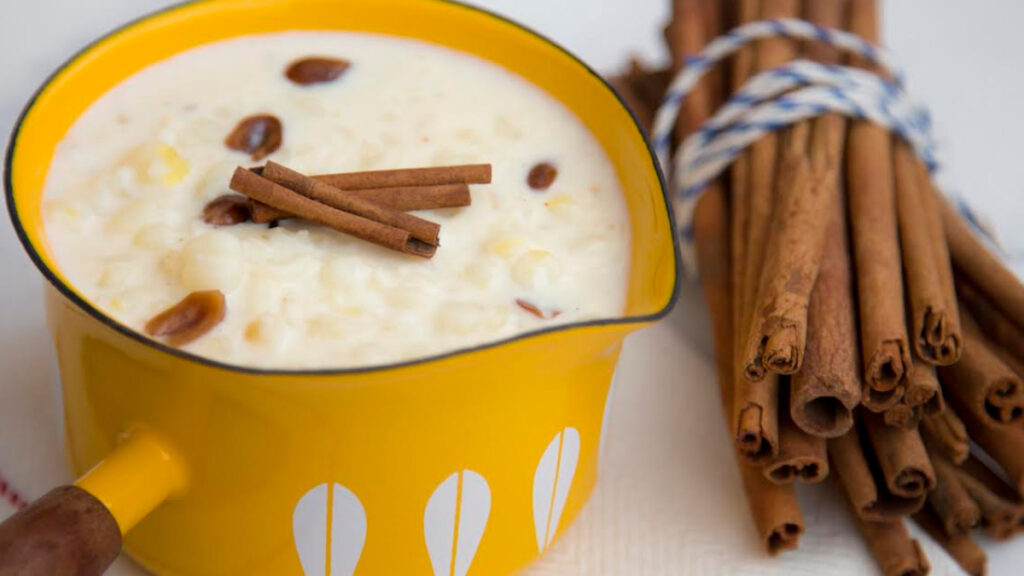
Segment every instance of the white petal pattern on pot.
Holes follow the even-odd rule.
[[[424,536],[434,576],[465,576],[475,556],[489,518],[491,495],[487,481],[479,474],[470,470],[463,470],[452,474],[440,483],[428,500],[424,514]]]
[[[320,484],[301,497],[293,512],[293,530],[297,552],[305,576],[352,576],[359,561],[366,538],[367,527],[365,511],[360,501],[350,490],[339,484]]]
[[[577,429],[568,427],[556,434],[545,450],[535,471],[533,487],[533,511],[538,550],[543,552],[550,544],[557,532],[560,521],[575,474],[580,450],[580,438]]]

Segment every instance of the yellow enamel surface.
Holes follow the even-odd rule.
[[[46,312],[57,350],[63,387],[67,447],[73,471],[80,475],[114,452],[126,433],[152,433],[162,450],[126,451],[81,482],[130,524],[183,482],[180,471],[187,470],[187,487],[158,507],[125,537],[129,553],[161,575],[302,575],[293,537],[292,518],[297,501],[313,487],[326,483],[340,483],[358,497],[367,515],[367,535],[356,575],[432,574],[424,539],[424,506],[439,482],[465,468],[484,476],[492,493],[489,521],[468,575],[509,575],[538,554],[533,517],[532,484],[539,459],[556,434],[570,425],[580,432],[580,456],[559,532],[576,516],[596,483],[598,447],[607,392],[624,336],[641,322],[580,327],[548,333],[426,363],[361,373],[270,375],[224,369],[174,356],[124,335],[94,318],[49,285]],[[209,0],[178,8],[125,29],[88,50],[52,81],[29,112],[17,139],[11,173],[17,216],[44,264],[52,268],[41,224],[40,193],[55,145],[89,103],[139,68],[185,49],[228,36],[293,29],[337,29],[381,32],[424,39],[483,56],[524,76],[566,103],[590,127],[613,161],[626,194],[634,229],[628,316],[657,314],[670,303],[676,277],[671,227],[655,171],[638,129],[610,91],[575,60],[529,33],[483,12],[435,0]],[[139,477],[162,477],[139,491]],[[133,473],[108,473],[134,461]]]
[[[187,474],[183,467],[185,459],[175,456],[166,443],[147,430],[133,430],[114,452],[106,455],[102,461],[82,476],[75,484],[86,491],[98,496],[116,520],[123,535],[169,497],[184,492]]]

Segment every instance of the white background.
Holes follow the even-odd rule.
[[[838,508],[829,504],[835,496],[828,487],[812,490],[804,500],[809,525],[803,552],[778,560],[763,559],[749,541],[755,537],[746,519],[732,464],[720,454],[728,449],[715,406],[704,311],[690,288],[669,320],[632,339],[619,372],[623,383],[613,411],[614,440],[610,444],[605,480],[591,507],[535,573],[551,575],[628,575],[739,573],[861,573],[871,565]],[[1011,255],[1024,255],[1024,232],[1017,220],[1024,216],[1024,145],[1019,137],[1024,130],[1024,84],[1019,73],[1024,40],[1018,24],[1024,20],[1024,3],[1013,0],[889,0],[885,5],[885,41],[909,71],[911,91],[932,108],[948,162],[943,182],[969,197],[992,222]],[[55,438],[18,432],[39,429],[37,419],[55,417],[50,390],[54,376],[42,316],[40,280],[5,219],[0,224],[0,425],[0,468],[17,483],[61,478],[58,459],[15,458],[11,455],[52,452]],[[123,22],[173,2],[154,0],[0,0],[0,133],[6,137],[20,109],[39,83],[58,65],[86,43]],[[666,60],[660,39],[670,0],[480,0],[473,2],[517,19],[564,45],[600,71],[614,71],[633,53],[654,64]],[[1024,557],[1024,542],[990,546],[993,574],[1015,573]],[[938,574],[953,570],[941,554],[930,548]],[[47,486],[22,486],[29,495],[39,495]],[[3,411],[16,403],[31,410]],[[19,445],[17,452],[4,451],[4,445]]]

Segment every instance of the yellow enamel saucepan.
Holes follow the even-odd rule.
[[[59,362],[67,456],[77,483],[54,491],[0,527],[0,574],[100,574],[121,548],[156,574],[180,576],[509,575],[543,552],[579,512],[594,487],[609,388],[625,335],[665,315],[674,302],[679,268],[670,211],[656,163],[635,121],[600,77],[575,58],[537,34],[485,11],[442,0],[208,0],[175,7],[128,25],[92,45],[59,70],[36,95],[15,129],[7,156],[6,195],[13,222],[30,256],[47,279],[46,311]],[[89,104],[140,68],[195,46],[234,36],[296,29],[365,31],[421,39],[484,57],[523,76],[565,103],[591,130],[613,163],[626,195],[633,230],[628,301],[623,317],[563,326],[409,363],[344,370],[308,371],[257,370],[211,362],[146,339],[103,314],[71,286],[56,267],[41,224],[41,193],[55,146]]]

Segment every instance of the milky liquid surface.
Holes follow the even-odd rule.
[[[412,360],[556,325],[621,315],[624,306],[629,262],[629,220],[620,187],[604,151],[581,122],[559,101],[506,69],[472,56],[418,41],[358,33],[290,32],[242,37],[199,47],[144,69],[112,89],[88,109],[59,144],[45,184],[44,217],[47,239],[66,278],[94,305],[139,333],[148,320],[196,290],[219,289],[227,296],[227,314],[221,325],[183,349],[225,363],[268,368],[342,368]],[[242,118],[263,113],[276,115],[284,125],[283,145],[268,158],[308,174],[473,163],[493,164],[493,183],[471,186],[472,206],[415,213],[441,224],[441,246],[431,260],[397,253],[311,223],[287,219],[276,228],[250,223],[215,228],[201,220],[207,202],[226,193],[234,167],[255,165],[248,155],[225,148],[224,139]],[[286,80],[283,71],[292,61],[314,55],[347,59],[352,66],[334,83],[303,87]],[[559,175],[547,191],[533,191],[525,180],[532,166],[544,160],[556,165]],[[541,319],[518,305],[517,299],[537,307],[545,317]]]

